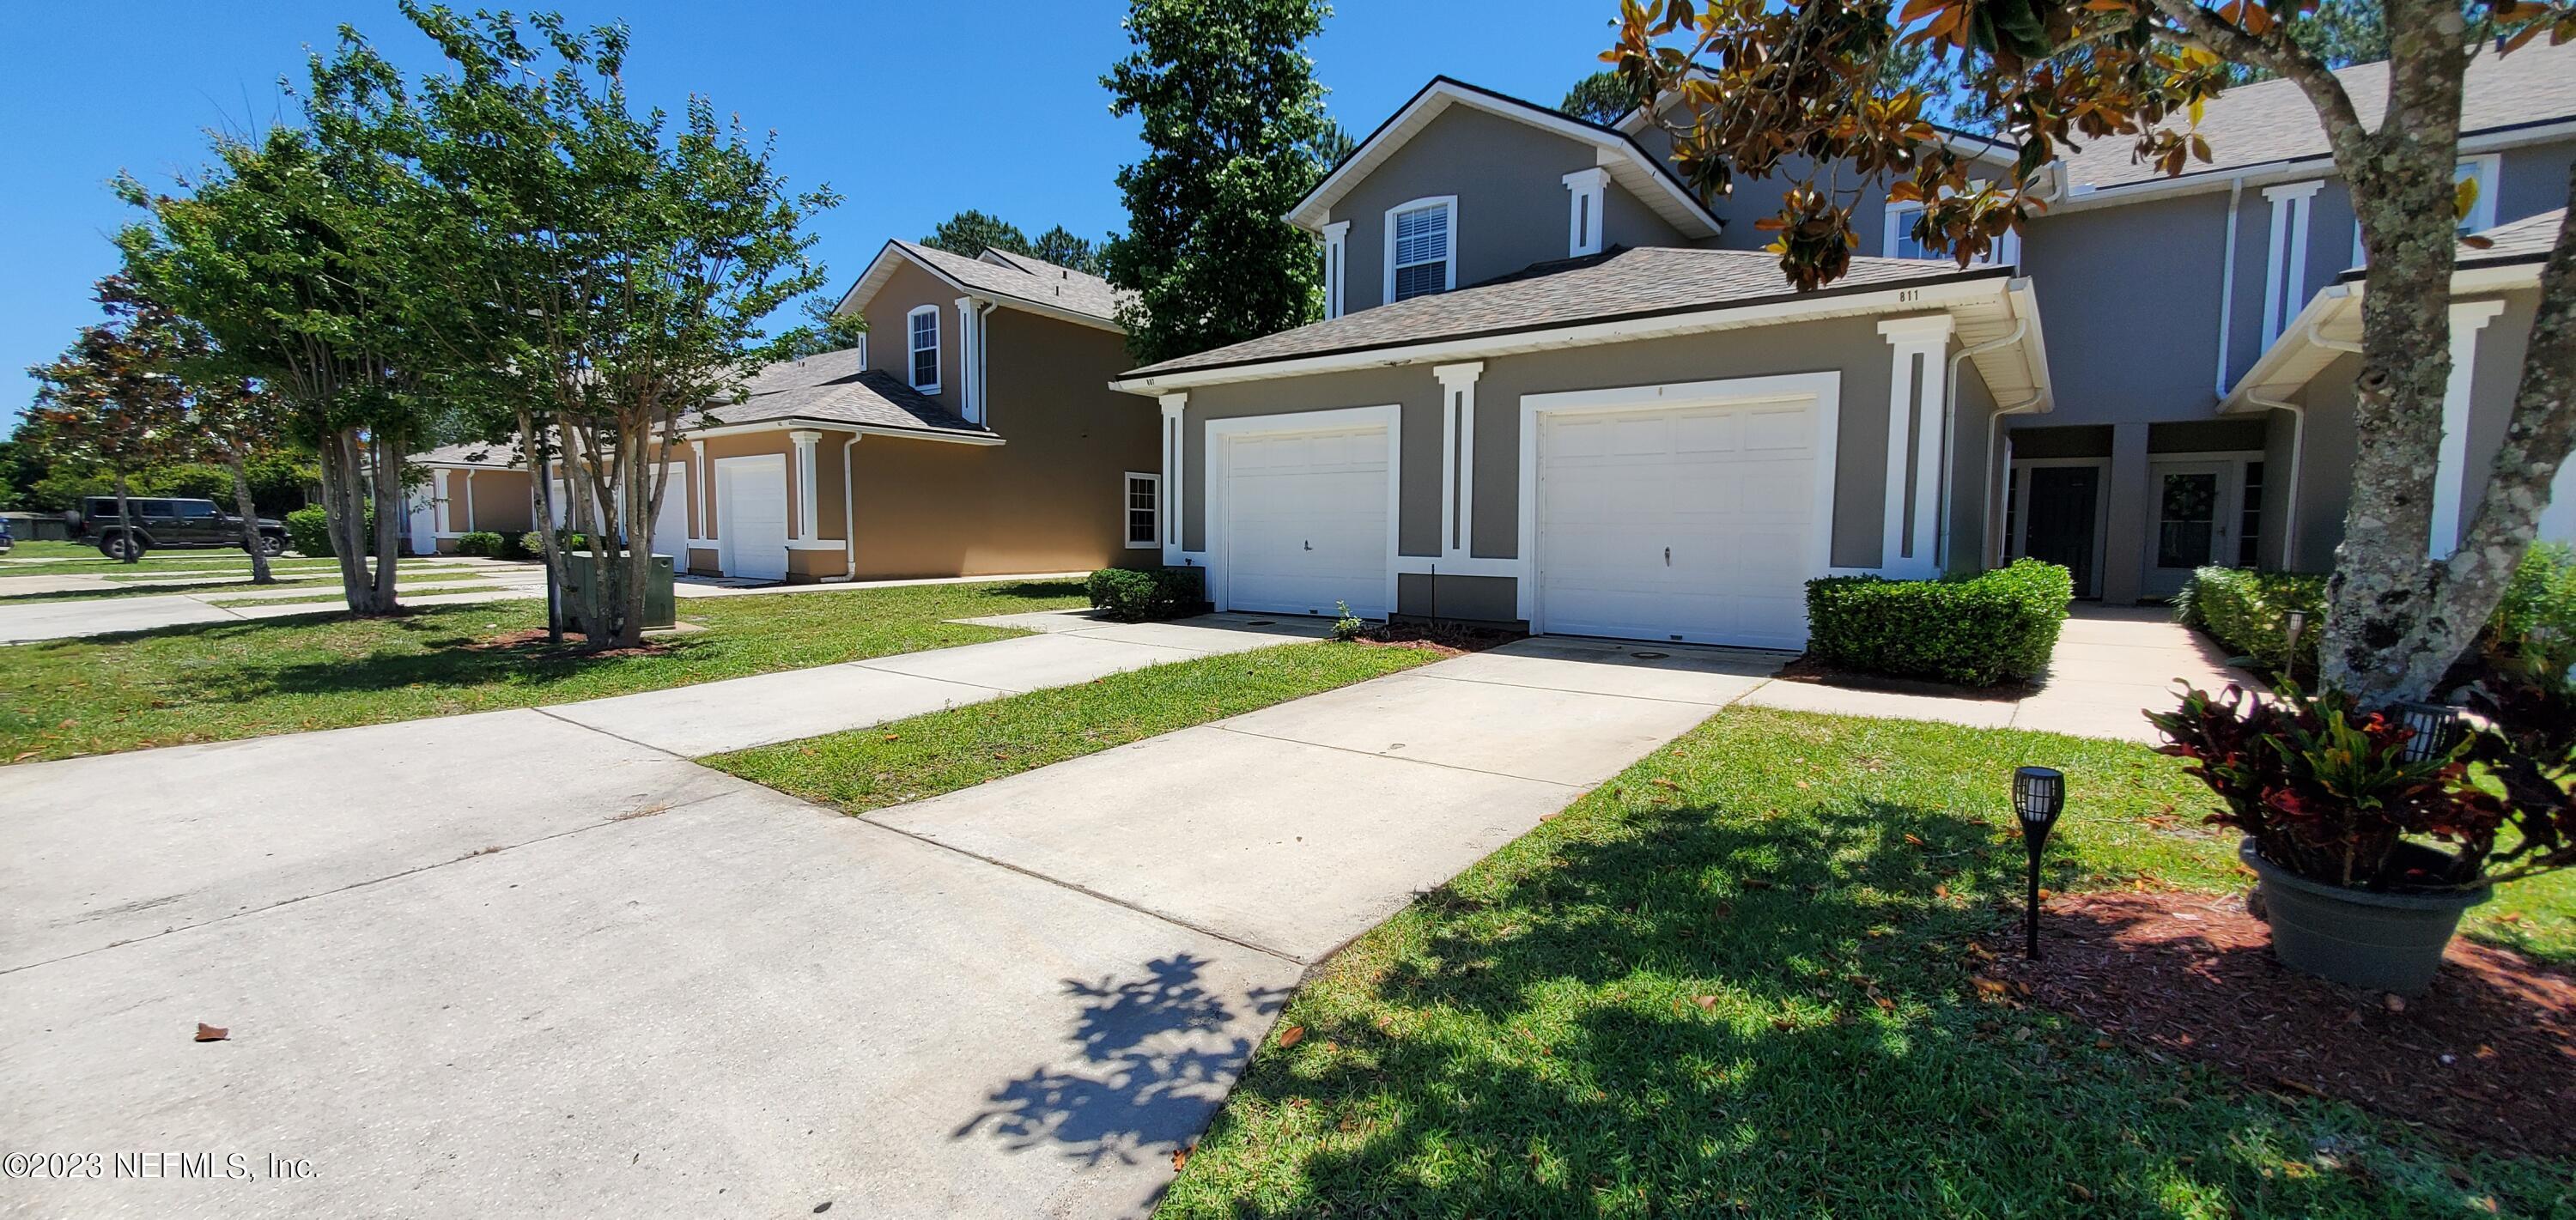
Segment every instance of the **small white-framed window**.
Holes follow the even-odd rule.
[[[1456,196],[1446,196],[1413,200],[1386,211],[1384,300],[1389,304],[1406,299],[1450,290],[1456,287]]]
[[[1914,237],[1914,227],[1924,211],[1923,204],[1890,202],[1886,209],[1882,242],[1883,255],[1890,258],[1955,260],[1949,253],[1928,248]],[[1972,261],[1971,266],[1989,266],[2018,263],[2018,233],[2009,231],[1994,240],[1988,254]]]
[[[924,393],[938,393],[940,389],[940,338],[939,329],[940,311],[937,305],[923,305],[908,312],[907,319],[909,384]]]
[[[1122,518],[1126,548],[1131,549],[1159,549],[1161,545],[1160,526],[1160,476],[1154,473],[1125,472],[1123,484]]]

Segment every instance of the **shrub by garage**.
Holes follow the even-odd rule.
[[[2003,569],[1933,580],[1901,581],[1869,576],[1818,579],[1808,583],[1809,657],[1832,667],[1854,672],[1986,687],[2035,678],[2048,664],[2072,598],[2072,580],[2064,567],[2024,558]]]
[[[470,531],[457,538],[456,553],[462,556],[504,558],[509,545],[500,533],[490,531]]]
[[[312,558],[331,558],[335,554],[328,528],[325,508],[314,506],[288,512],[283,521],[290,545],[301,555]],[[372,539],[375,520],[373,505],[369,504],[365,510],[365,533]]]
[[[1198,568],[1127,569],[1108,568],[1095,571],[1085,582],[1091,607],[1118,621],[1135,622],[1175,618],[1197,613],[1205,603]]]

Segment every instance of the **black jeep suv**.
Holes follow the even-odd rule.
[[[124,558],[130,546],[136,556],[154,549],[183,548],[241,548],[245,532],[241,518],[221,512],[212,500],[158,497],[129,497],[127,504],[132,536],[121,526],[114,497],[86,497],[79,512],[69,514],[76,537],[93,542],[108,558]],[[254,524],[261,552],[274,557],[287,547],[287,536],[281,522],[260,517]]]

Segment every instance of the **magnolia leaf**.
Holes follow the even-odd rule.
[[[1281,1032],[1277,1040],[1277,1045],[1283,1049],[1292,1047],[1302,1040],[1306,1032],[1302,1025],[1295,1025],[1287,1028]]]

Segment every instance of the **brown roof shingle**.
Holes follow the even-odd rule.
[[[862,368],[855,348],[765,365],[748,380],[743,401],[709,405],[686,425],[695,428],[798,419],[989,439],[997,434],[966,421],[886,372]]]
[[[1119,306],[1130,294],[1120,292],[1100,277],[1025,256],[1004,254],[1010,265],[963,256],[899,239],[892,243],[907,254],[968,287],[1115,323]]]
[[[1907,283],[2010,276],[2010,267],[1960,268],[1950,261],[1854,257],[1848,274],[1828,289],[1800,295],[1788,286],[1775,255],[1757,251],[1642,246],[1536,265],[1514,275],[1453,291],[1414,298],[1144,367],[1122,375],[1131,378],[1510,333],[1804,297],[1816,298],[1870,291]]]
[[[2274,79],[2231,88],[2205,106],[2198,130],[2210,143],[2213,163],[2190,162],[2184,176],[2221,172],[2270,162],[2327,157],[2331,150],[2315,108],[2295,81]],[[2576,43],[2555,48],[2538,39],[2509,55],[2497,55],[2491,45],[2480,50],[2468,69],[2460,132],[2465,135],[2576,116]],[[2066,155],[2070,187],[2077,189],[2122,186],[2164,177],[2154,166],[2132,162],[2133,137],[2114,136],[2096,140]],[[2343,68],[2335,72],[2365,123],[2376,126],[2386,108],[2388,72],[2385,61]]]

